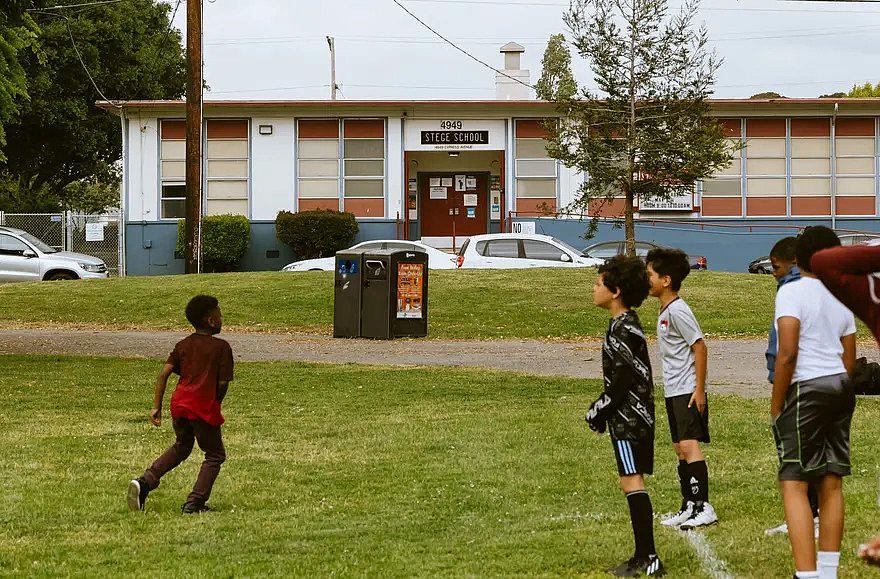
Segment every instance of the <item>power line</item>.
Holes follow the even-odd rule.
[[[73,8],[88,7],[100,5],[113,4],[123,2],[129,0],[100,0],[92,2],[76,4],[59,5],[38,9],[34,8],[26,10],[28,11],[48,11],[61,10]]]
[[[75,41],[70,24],[70,19],[64,16],[65,22],[73,48],[83,69],[86,73],[91,83],[103,100],[109,103],[117,109],[121,109],[122,105],[120,103],[107,98],[96,83],[84,61]]]
[[[519,79],[509,75],[480,59],[463,49],[453,42],[448,39],[425,22],[408,9],[398,0],[393,1],[408,14],[429,30],[454,48],[480,64],[511,80],[535,90],[534,86]]]
[[[871,10],[843,10],[801,9],[733,7],[704,7],[700,6],[699,11],[740,12],[817,13],[848,14],[880,14],[880,12]],[[571,5],[567,2],[538,2],[534,1],[524,2],[514,2],[502,0],[408,0],[412,2],[443,4],[484,5],[494,5],[530,7],[559,7],[566,8]],[[796,0],[801,2],[818,1],[843,3],[848,2],[853,3],[857,2],[878,3],[880,0]]]

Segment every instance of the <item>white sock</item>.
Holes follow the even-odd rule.
[[[819,551],[817,559],[819,576],[820,579],[836,579],[840,556],[840,552],[835,552]]]
[[[800,579],[818,579],[820,576],[818,571],[796,571],[794,576]]]

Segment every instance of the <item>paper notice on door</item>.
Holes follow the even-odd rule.
[[[466,180],[466,187],[468,190],[472,190],[476,189],[477,185],[477,181],[476,177],[468,176]]]
[[[441,186],[441,178],[437,177],[439,178],[430,178],[429,181],[429,186],[432,187],[437,187]]]
[[[464,207],[476,207],[478,204],[478,194],[470,194],[466,193],[463,196]]]
[[[466,179],[466,175],[455,175],[455,191],[458,192],[467,190]]]
[[[453,179],[450,177],[445,177],[447,178],[442,178],[440,183],[439,184],[440,186],[447,187],[451,187],[453,184]]]
[[[447,199],[447,187],[430,187],[429,194],[429,199]]]

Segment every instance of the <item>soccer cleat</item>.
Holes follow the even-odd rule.
[[[770,528],[766,529],[764,532],[765,536],[771,536],[779,534],[788,534],[788,527],[786,522],[782,522],[780,525]]]
[[[128,487],[126,496],[129,509],[133,511],[143,511],[147,497],[150,491],[150,490],[143,477],[139,477],[139,478],[131,480]]]
[[[181,512],[184,514],[194,514],[211,511],[211,508],[206,504],[201,502],[193,501],[187,501],[181,508]]]
[[[635,577],[643,575],[655,577],[659,577],[665,575],[665,570],[662,563],[657,555],[649,555],[647,558],[641,558],[633,557],[617,566],[607,570],[608,574],[621,577]]]
[[[694,504],[692,501],[688,501],[682,510],[676,513],[668,515],[661,519],[661,524],[668,527],[677,527],[690,518],[693,512]]]
[[[693,511],[690,517],[678,527],[682,530],[690,530],[699,527],[712,525],[718,523],[718,518],[712,506],[707,502],[695,503]]]

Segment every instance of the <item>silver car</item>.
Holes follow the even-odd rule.
[[[6,227],[0,227],[0,282],[9,282],[51,280],[69,280],[87,278],[108,278],[107,265],[101,259],[78,253],[57,251],[37,238],[22,230]]]

